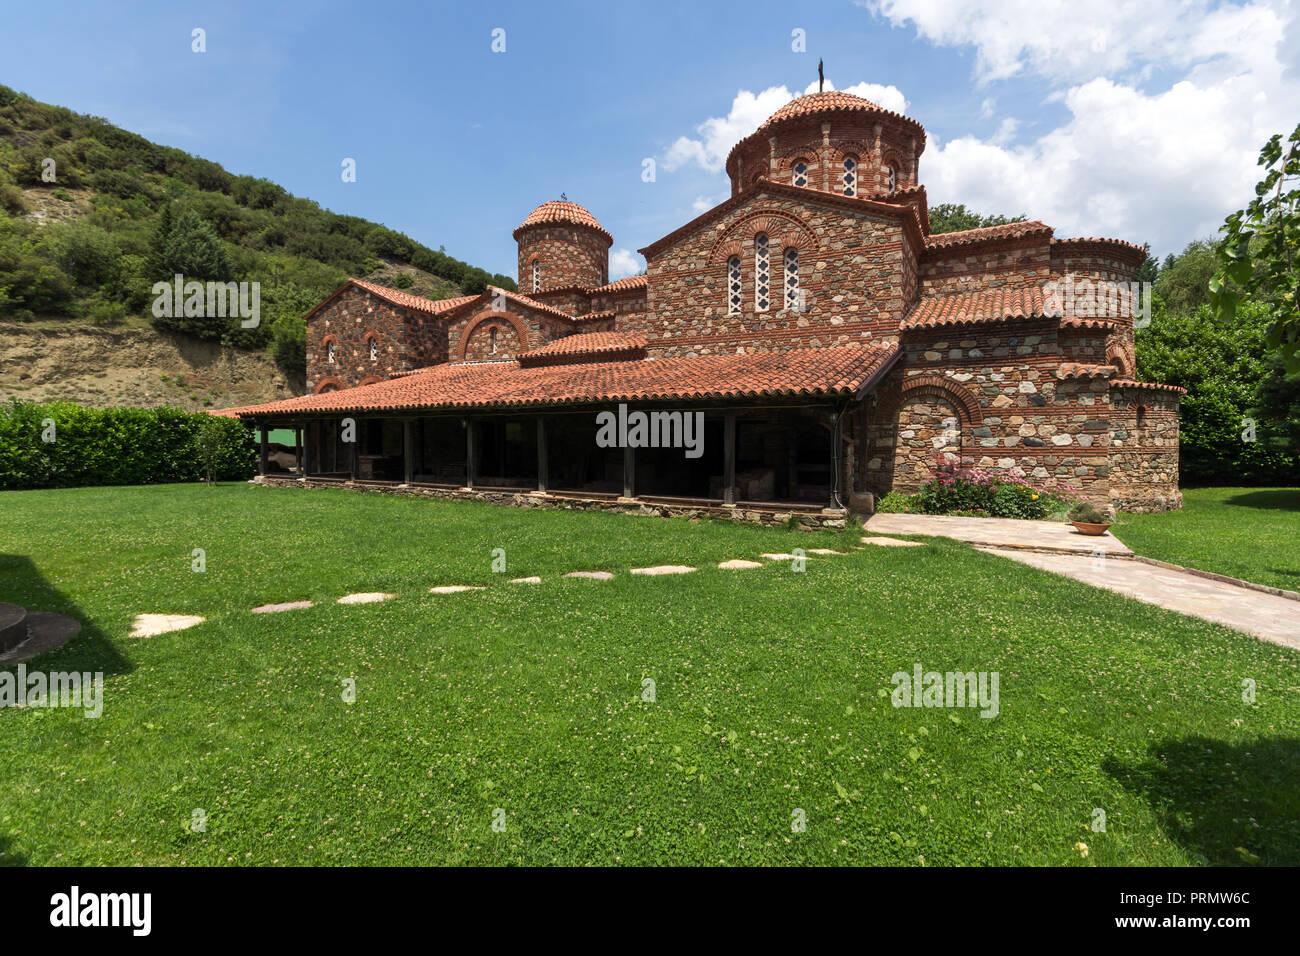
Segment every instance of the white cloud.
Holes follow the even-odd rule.
[[[736,143],[756,130],[769,116],[796,96],[785,85],[768,88],[756,94],[743,89],[736,94],[727,116],[708,118],[696,126],[697,137],[680,136],[667,150],[662,162],[663,168],[670,172],[693,163],[710,172],[722,172],[727,155]],[[846,88],[844,92],[862,96],[892,111],[903,113],[907,103],[898,87],[862,82]],[[813,83],[805,92],[815,92],[817,83]],[[828,90],[836,89],[829,80],[825,85]]]
[[[639,255],[631,250],[623,248],[618,248],[611,253],[609,261],[609,277],[611,282],[619,279],[639,273],[644,267],[643,261]]]
[[[1257,152],[1272,133],[1289,131],[1295,123],[1294,106],[1300,102],[1300,78],[1288,74],[1283,40],[1292,8],[1256,3],[1209,10],[1203,2],[1177,5],[1161,0],[1136,8],[1107,0],[1087,6],[1064,3],[963,3],[956,0],[886,0],[871,6],[897,26],[911,20],[921,36],[938,44],[976,46],[976,75],[985,81],[1027,72],[1057,85],[1045,99],[1062,103],[1071,118],[1032,141],[1012,145],[1020,124],[1008,117],[987,140],[966,134],[942,145],[933,134],[921,162],[921,177],[933,202],[961,202],[984,213],[1027,214],[1056,227],[1058,236],[1103,235],[1150,243],[1158,254],[1180,250],[1188,240],[1214,234],[1226,214],[1248,202],[1258,177]],[[1174,78],[1148,92],[1142,84],[1172,71]],[[1077,76],[1090,76],[1086,82],[1068,85]]]
[[[1249,65],[1261,41],[1271,47],[1289,13],[1287,0],[1269,0],[1216,7],[1208,0],[1148,0],[1140,4],[1127,0],[1091,0],[1086,4],[1071,0],[862,0],[861,5],[899,29],[911,23],[920,37],[938,46],[975,46],[977,77],[983,83],[1029,72],[1056,80],[1082,81],[1101,76],[1119,76],[1135,70],[1141,72],[1154,65],[1184,70],[1210,57],[1221,57],[1238,67]]]
[[[692,211],[698,214],[705,212],[717,205],[722,200],[716,200],[710,197],[701,195],[696,197],[691,205]]]

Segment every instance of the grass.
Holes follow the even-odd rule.
[[[724,573],[714,563],[798,546],[849,549],[856,535],[420,500],[339,490],[302,491],[230,485],[8,492],[0,497],[0,599],[81,615],[87,626],[75,642],[36,663],[51,670],[105,671],[104,716],[92,721],[69,709],[0,710],[0,862],[39,864],[981,864],[1170,865],[1241,862],[1246,852],[1268,865],[1300,862],[1300,654],[942,540],[913,548],[873,548],[809,561],[802,574],[783,563]],[[894,709],[891,674],[923,668],[1000,673],[1000,716],[986,721],[970,709]],[[124,637],[137,612],[204,614],[206,624],[149,640]],[[630,577],[627,568],[661,563],[699,566],[683,577]],[[255,617],[250,606],[308,597],[313,609]],[[371,590],[398,594],[384,605],[338,606],[337,596]],[[610,582],[557,578],[562,571],[601,568],[621,573]],[[485,584],[481,592],[430,596],[430,585]],[[542,585],[508,585],[504,577],[542,574]],[[205,548],[207,572],[191,572],[192,549]],[[507,574],[490,570],[495,548],[506,549]],[[206,832],[189,829],[196,808],[207,813]],[[1243,678],[1259,688],[1253,704],[1242,701]],[[1091,831],[1095,808],[1106,812],[1106,832]],[[356,703],[343,702],[344,680],[356,680]],[[807,832],[791,832],[797,810],[806,814]]]
[[[1218,573],[1261,584],[1300,592],[1300,488],[1204,488],[1184,490],[1184,507],[1179,511],[1146,515],[1122,515],[1113,532],[1131,549],[1142,555],[1188,567]]]

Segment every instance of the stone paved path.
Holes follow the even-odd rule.
[[[874,534],[890,534],[942,536],[980,546],[1008,548],[1023,548],[1036,551],[1091,554],[1097,550],[1108,556],[1133,554],[1126,546],[1109,532],[1101,536],[1083,535],[1064,522],[1011,519],[899,514],[875,514],[864,525],[865,530]]]
[[[1300,649],[1300,602],[1259,591],[1127,559],[1099,559],[1089,555],[1047,553],[995,548],[979,548],[986,552],[1059,574],[1154,605],[1221,624],[1294,649]]]

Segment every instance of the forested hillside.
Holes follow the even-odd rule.
[[[0,85],[0,321],[142,326],[149,325],[243,349],[270,349],[285,373],[301,374],[303,331],[301,316],[349,276],[361,276],[436,299],[482,290],[488,284],[514,290],[514,280],[479,269],[367,219],[331,213],[267,180],[231,174],[217,164],[150,141],[102,120],[43,103]],[[155,319],[150,314],[152,285],[179,272],[188,279],[260,282],[261,322],[256,328],[242,328],[237,318],[193,320]]]

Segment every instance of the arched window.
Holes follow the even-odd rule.
[[[535,293],[541,290],[541,271],[540,262],[537,258],[532,261],[532,289]]]
[[[792,179],[792,184],[796,186],[806,187],[808,184],[808,164],[802,160],[798,160],[793,166]]]
[[[328,342],[326,348],[327,364],[336,364],[335,342]]]
[[[339,391],[340,389],[338,385],[333,383],[328,383],[320,387],[317,392],[319,394],[323,394],[331,392]]]
[[[768,311],[770,304],[770,252],[768,235],[760,233],[754,239],[755,273],[755,305],[756,311]]]
[[[798,250],[794,247],[790,247],[785,250],[784,257],[784,289],[785,309],[803,311],[799,282]]]
[[[369,361],[373,362],[377,362],[378,356],[378,347],[376,339],[371,336],[368,340]]]
[[[857,161],[852,157],[846,157],[843,162],[843,167],[844,171],[842,179],[843,187],[843,194],[847,196],[856,196],[857,174]]]
[[[732,256],[728,261],[728,314],[737,314],[741,312],[742,304],[742,289],[741,260],[739,256]]]
[[[498,349],[498,329],[494,327],[489,330],[490,354],[496,354]]]
[[[895,166],[890,165],[886,167],[886,178],[887,192],[892,195],[897,190],[897,171]]]

